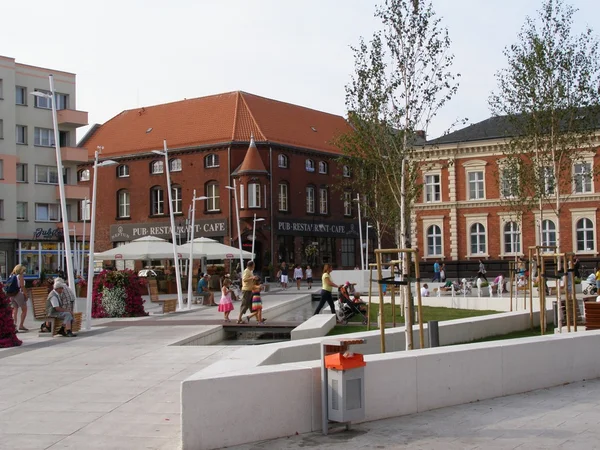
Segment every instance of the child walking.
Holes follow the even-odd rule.
[[[312,288],[313,278],[312,270],[310,266],[308,265],[307,265],[305,274],[307,283],[308,285],[308,289],[310,289]]]
[[[262,318],[262,302],[260,292],[261,294],[262,286],[258,278],[256,278],[252,290],[252,314],[246,316],[246,320],[249,324],[251,317],[256,317],[258,324],[264,324],[266,320]]]
[[[234,309],[231,296],[232,294],[230,287],[232,281],[228,278],[223,279],[223,285],[221,290],[222,294],[221,298],[219,302],[218,311],[224,313],[224,322],[230,322],[229,316],[231,311]]]

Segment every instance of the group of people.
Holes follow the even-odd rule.
[[[75,298],[73,291],[67,287],[67,285],[63,279],[58,277],[54,279],[53,288],[47,297],[45,308],[47,318],[56,318],[61,319],[62,325],[57,334],[67,337],[75,337],[78,335],[72,333],[73,313]],[[6,292],[10,298],[13,311],[13,318],[17,333],[30,331],[25,326],[25,321],[28,311],[27,303],[28,295],[24,275],[26,271],[26,267],[21,264],[16,264],[6,282],[7,287],[15,284],[16,288],[14,290],[10,289]],[[51,327],[49,321],[44,321],[40,328],[40,332],[51,332]],[[19,309],[21,312],[19,320]]]
[[[308,286],[308,290],[312,288],[313,280],[313,276],[311,266],[307,265],[304,271],[299,263],[294,267],[292,275],[293,279],[296,283],[298,291],[300,289],[302,280],[306,280]],[[285,261],[281,263],[279,270],[277,274],[277,278],[281,284],[282,287],[285,291],[288,287],[289,279],[289,273],[290,269]]]

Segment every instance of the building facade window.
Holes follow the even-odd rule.
[[[521,240],[520,229],[518,223],[514,221],[509,221],[504,224],[503,234],[504,236],[504,253],[513,255],[521,252]]]
[[[164,190],[160,187],[153,187],[151,190],[151,215],[163,215],[165,212]]]
[[[351,172],[349,166],[345,165],[343,167],[342,174],[343,172],[343,177],[348,178],[351,176]]]
[[[319,164],[319,173],[322,174],[327,174],[328,172],[328,166],[327,162],[323,161],[320,161]]]
[[[326,188],[320,188],[319,191],[319,213],[322,214],[328,214],[328,189]]]
[[[117,177],[122,178],[129,177],[129,167],[130,166],[122,164],[124,165],[119,165],[117,168]]]
[[[174,214],[182,213],[183,208],[182,207],[182,190],[181,186],[177,185],[173,185],[171,189],[172,191],[172,210]]]
[[[542,172],[544,183],[544,191],[545,195],[553,195],[555,192],[556,177],[554,175],[554,168],[550,166],[542,167]]]
[[[511,169],[503,168],[501,172],[500,186],[501,194],[502,198],[510,198],[517,197],[519,192],[519,182],[517,174],[510,170]]]
[[[204,158],[205,168],[214,168],[219,167],[219,158],[217,154],[209,154]]]
[[[588,218],[582,218],[577,221],[576,226],[577,252],[587,252],[594,251],[595,247],[594,232],[594,226],[592,221]]]
[[[306,212],[309,213],[313,214],[315,211],[315,188],[312,186],[308,186],[306,189]]]
[[[182,163],[181,159],[177,158],[173,159],[172,158],[169,162],[169,168],[170,172],[177,172],[182,170]]]
[[[45,222],[58,222],[60,219],[60,209],[59,204],[36,203],[36,221]]]
[[[485,199],[484,182],[484,171],[468,171],[469,195],[469,199],[474,200]]]
[[[441,200],[441,184],[440,180],[441,178],[440,174],[429,174],[425,176],[425,203],[440,202]]]
[[[38,146],[42,146],[51,147],[55,146],[55,142],[54,133],[52,129],[48,129],[36,127],[34,129],[34,145]]]
[[[248,208],[261,208],[261,195],[260,184],[256,183],[248,183]]]
[[[427,256],[442,256],[442,235],[441,228],[437,225],[432,225],[427,228],[427,234],[426,238],[427,240]]]
[[[592,181],[592,164],[588,162],[575,163],[573,168],[574,174],[574,192],[580,194],[593,192]]]
[[[16,204],[16,217],[18,221],[24,221],[28,220],[28,203],[19,201]]]
[[[470,228],[470,235],[471,255],[479,255],[486,254],[486,231],[484,225],[480,223],[473,223]]]
[[[90,221],[91,215],[91,202],[89,199],[85,199],[80,201],[80,220]]]
[[[16,181],[20,183],[24,183],[28,182],[28,164],[18,163],[16,165]]]
[[[542,238],[541,245],[543,246],[547,246],[549,247],[556,246],[556,226],[554,222],[546,219],[542,221],[541,240]],[[548,248],[545,252],[551,252]]]
[[[341,265],[345,267],[355,267],[355,239],[343,238],[341,244]]]
[[[57,110],[61,110],[70,108],[69,107],[69,94],[55,93],[56,107]]]
[[[310,172],[314,172],[315,169],[315,165],[313,160],[311,159],[306,159],[305,164],[306,171]]]
[[[34,107],[44,109],[51,109],[51,101],[49,97],[34,96]],[[35,89],[36,92],[41,92],[47,94],[51,94],[51,92],[44,90],[39,89]]]
[[[151,173],[154,174],[162,174],[164,171],[164,162],[159,160],[151,162]]]
[[[239,188],[240,192],[240,208],[243,209],[245,208],[245,191],[244,184],[240,184]]]
[[[130,193],[126,190],[118,190],[118,206],[117,210],[118,218],[130,218]]]
[[[78,172],[78,180],[81,181],[89,181],[90,179],[90,170],[88,169],[83,169]]]
[[[278,167],[281,168],[288,168],[288,159],[287,155],[281,154],[279,154],[278,157]]]
[[[58,172],[57,167],[49,166],[41,166],[35,165],[35,172],[36,176],[35,181],[36,183],[47,184],[58,184]]]
[[[349,191],[344,191],[343,195],[344,209],[344,215],[347,216],[352,216],[352,193]]]
[[[209,197],[206,201],[207,211],[213,212],[215,211],[219,211],[220,209],[219,184],[215,181],[211,181],[206,184],[206,197]]]
[[[286,183],[279,183],[278,190],[278,210],[283,212],[287,212],[288,210],[288,184]]]
[[[26,145],[27,143],[27,127],[22,125],[16,125],[16,143],[22,145]]]
[[[27,88],[25,87],[20,86],[16,86],[16,104],[19,105],[27,105]]]

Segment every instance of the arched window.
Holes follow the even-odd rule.
[[[594,233],[593,224],[591,220],[587,218],[583,218],[578,220],[576,224],[577,246],[577,251],[592,251],[595,249],[594,238]]]
[[[314,213],[315,211],[315,190],[314,186],[307,186],[306,191],[306,212],[309,213]]]
[[[283,182],[278,184],[278,210],[281,211],[288,211],[288,186],[287,182]]]
[[[260,184],[256,183],[248,183],[248,208],[261,208],[261,199]]]
[[[550,247],[556,245],[556,227],[554,222],[550,220],[542,220],[542,240],[541,245]],[[550,252],[550,249],[546,249],[545,252]]]
[[[172,209],[173,213],[182,213],[182,190],[181,186],[177,185],[173,185],[172,188]]]
[[[164,162],[160,160],[156,160],[158,161],[153,161],[151,164],[151,173],[154,174],[162,174],[164,171]]]
[[[471,253],[472,255],[479,254],[486,254],[486,237],[485,228],[483,224],[479,223],[475,223],[471,225],[470,231]]]
[[[288,168],[288,158],[287,156],[283,154],[279,154],[278,157],[278,167],[281,168]]]
[[[313,160],[311,159],[306,159],[305,165],[306,171],[310,172],[314,172],[315,168],[315,165]]]
[[[520,253],[521,249],[520,236],[520,232],[519,225],[513,221],[509,221],[504,226],[504,254],[511,254]]]
[[[349,166],[345,165],[343,167],[343,177],[349,177],[351,176],[351,172]]]
[[[129,177],[129,169],[128,165],[119,165],[117,168],[117,177],[123,178],[124,177]]]
[[[151,189],[151,215],[161,215],[165,213],[165,198],[164,191],[160,186],[156,186]]]
[[[323,161],[320,161],[319,164],[319,173],[322,174],[327,174],[328,172],[328,166],[327,162]]]
[[[321,187],[319,190],[319,213],[322,214],[328,214],[328,189],[325,187]]]
[[[347,216],[352,216],[352,195],[351,191],[344,191],[343,195],[344,209],[344,215]]]
[[[78,172],[78,180],[81,181],[89,181],[90,179],[90,170],[88,169],[83,169]]]
[[[118,207],[117,208],[117,214],[119,218],[130,218],[130,194],[128,190],[122,189],[117,192]]]
[[[219,167],[219,158],[217,154],[210,154],[205,157],[204,161],[205,165],[205,168],[212,168]]]
[[[207,211],[220,211],[219,184],[215,181],[209,181],[206,185],[205,193],[206,197],[208,197],[206,205],[207,205]]]
[[[177,172],[182,170],[182,163],[181,159],[177,158],[173,159],[172,158],[169,162],[169,168],[170,172]]]
[[[438,255],[442,255],[442,237],[441,228],[437,225],[431,225],[427,230],[427,255],[430,256]]]

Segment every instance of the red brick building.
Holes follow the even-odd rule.
[[[186,220],[194,189],[210,199],[196,203],[196,237],[211,237],[237,248],[238,242],[234,197],[227,187],[236,182],[241,220],[241,238],[244,249],[250,251],[252,246],[252,228],[254,215],[265,220],[257,224],[255,247],[258,267],[283,261],[319,266],[331,262],[337,267],[351,268],[360,262],[358,226],[351,193],[336,188],[342,178],[351,174],[338,163],[339,150],[331,143],[335,136],[348,130],[348,125],[342,117],[241,92],[223,94],[124,111],[102,125],[94,128],[79,145],[87,148],[91,160],[97,147],[103,147],[101,158],[114,160],[119,164],[98,169],[99,183],[97,206],[96,251],[102,251],[147,234],[171,239],[165,170],[170,170],[177,232],[183,243],[186,239]],[[169,168],[164,167],[164,158],[151,151],[163,149],[163,138],[167,141],[169,152]],[[88,166],[80,166],[81,184],[92,183]],[[306,250],[308,246],[316,248],[316,254],[308,256]]]
[[[527,213],[519,221],[501,200],[504,194],[502,165],[506,123],[503,118],[491,118],[435,140],[427,150],[428,154],[426,168],[421,175],[423,189],[421,197],[416,203],[413,214],[412,244],[420,249],[428,267],[435,260],[444,261],[452,269],[459,271],[467,266],[472,273],[477,265],[468,262],[481,259],[496,267],[507,267],[502,262],[522,255],[527,256],[529,247],[537,245],[555,245],[559,237],[561,251],[573,251],[586,260],[595,261],[598,255],[598,209],[600,197],[600,184],[595,176],[599,162],[597,149],[573,167],[574,180],[571,192],[560,192],[564,202],[559,218],[549,205],[545,208],[542,222],[536,209]]]

